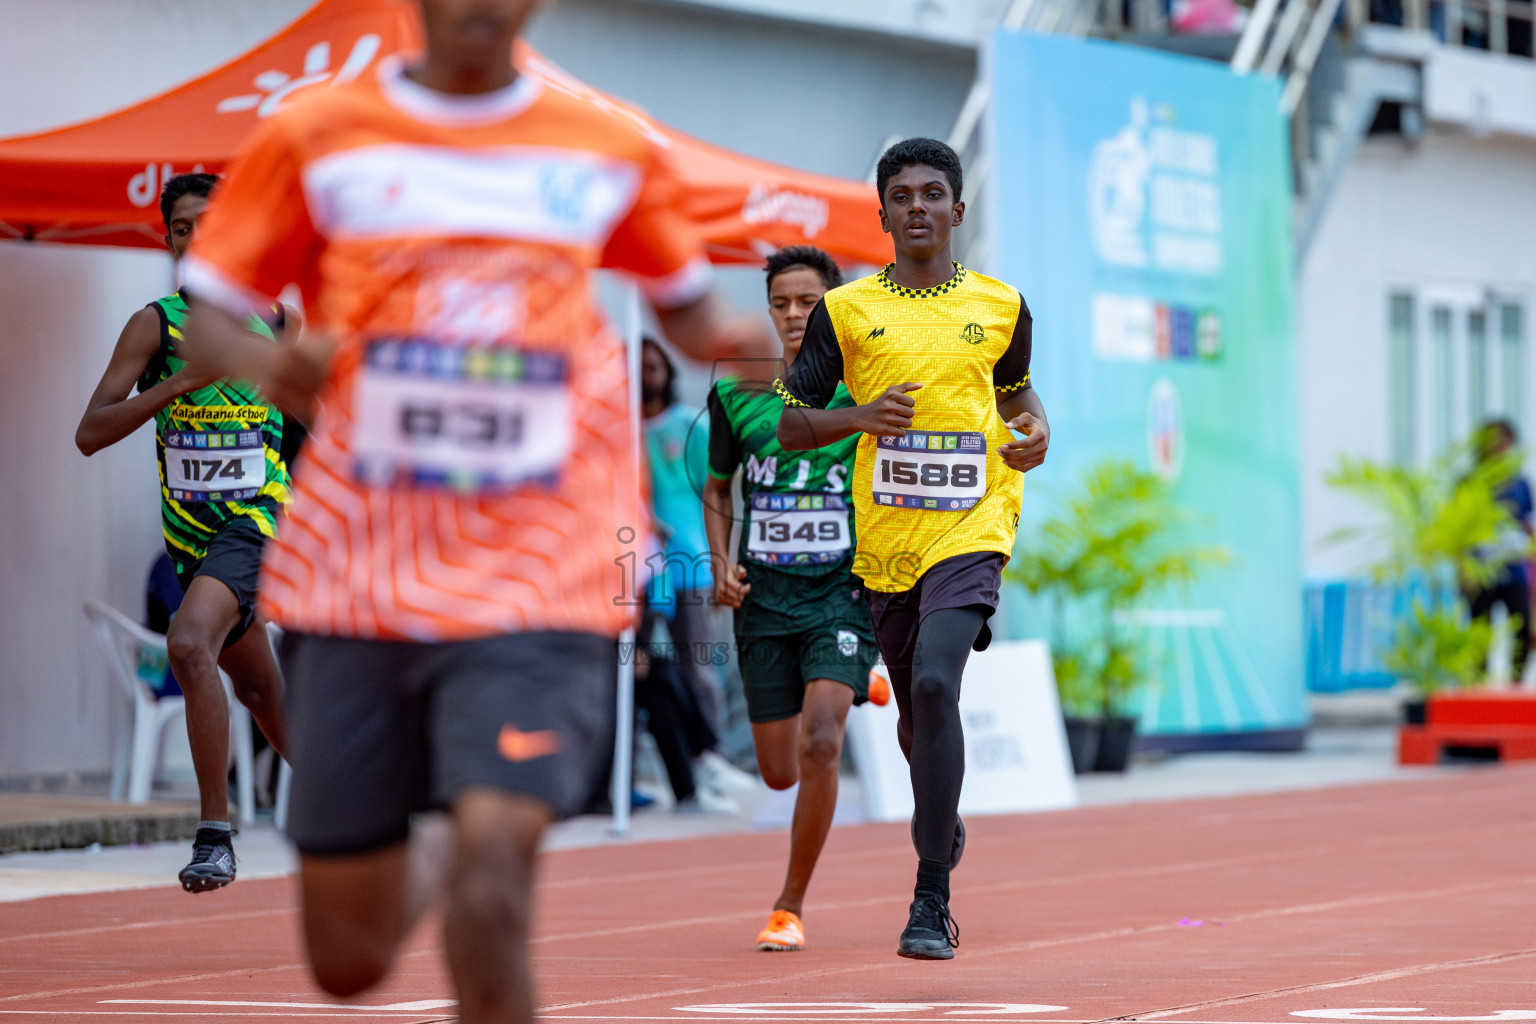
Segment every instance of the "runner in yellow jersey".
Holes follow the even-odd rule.
[[[799,356],[776,386],[786,406],[776,433],[783,449],[820,448],[861,432],[852,483],[858,544],[852,571],[865,581],[876,636],[899,708],[898,736],[911,768],[915,806],[912,835],[919,857],[915,895],[897,952],[916,959],[951,959],[959,934],[949,910],[949,875],[964,842],[957,811],[964,770],[964,738],[957,704],[968,651],[984,649],[991,638],[986,622],[996,607],[1003,566],[1013,547],[1025,472],[1042,463],[1050,440],[1045,412],[1029,380],[1032,318],[1017,290],[953,262],[951,234],[963,221],[962,172],[955,151],[934,139],[909,139],[888,149],[876,168],[882,225],[893,238],[896,259],[881,272],[829,291],[810,317]],[[857,405],[827,409],[840,379]]]

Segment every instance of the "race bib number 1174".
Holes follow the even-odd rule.
[[[260,429],[212,429],[185,431],[166,431],[164,435],[165,483],[170,499],[179,502],[223,502],[249,500],[258,495],[266,477],[266,457],[264,441]]]

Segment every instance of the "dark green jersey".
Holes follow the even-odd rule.
[[[717,383],[708,396],[710,420],[709,472],[717,479],[727,479],[742,468],[742,500],[745,513],[738,559],[741,564],[768,566],[799,575],[821,575],[846,566],[854,546],[852,502],[849,498],[849,481],[859,434],[825,447],[804,451],[785,451],[776,440],[777,423],[785,405],[768,384],[728,378]],[[846,389],[839,389],[827,408],[844,408],[854,404]]]
[[[250,517],[266,537],[274,536],[277,507],[289,500],[289,476],[281,454],[283,416],[251,384],[221,381],[180,396],[156,414],[156,443],[162,489],[162,521],[167,550],[179,570],[203,558],[210,539],[235,517]],[[149,389],[187,365],[176,353],[188,307],[180,293],[153,302],[161,324],[160,347],[138,382],[140,391]],[[273,333],[259,318],[251,317],[250,329],[271,339]]]

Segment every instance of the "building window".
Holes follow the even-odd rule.
[[[1473,429],[1477,431],[1488,417],[1489,409],[1488,396],[1487,315],[1482,309],[1475,309],[1468,312],[1467,323],[1467,400],[1468,418]]]
[[[1411,465],[1416,458],[1415,433],[1417,394],[1417,375],[1415,371],[1414,297],[1405,293],[1391,294],[1389,303],[1391,395],[1391,443],[1393,460],[1400,465]]]
[[[1453,318],[1451,309],[1446,306],[1437,306],[1432,309],[1430,323],[1431,365],[1432,423],[1434,455],[1441,455],[1449,448],[1455,439],[1453,419],[1454,398],[1453,381],[1452,337]]]
[[[1502,303],[1499,308],[1500,348],[1500,378],[1501,414],[1518,425],[1523,425],[1524,419],[1523,386],[1524,366],[1523,351],[1523,310],[1519,305],[1512,303]]]

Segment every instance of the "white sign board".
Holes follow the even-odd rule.
[[[965,735],[966,767],[959,808],[962,815],[1052,810],[1077,806],[1077,794],[1047,646],[1043,641],[994,641],[986,651],[970,654],[962,683],[960,709]],[[868,819],[882,821],[908,820],[914,809],[909,770],[896,739],[897,709],[894,699],[884,707],[866,704],[851,710],[845,732],[861,779]]]

